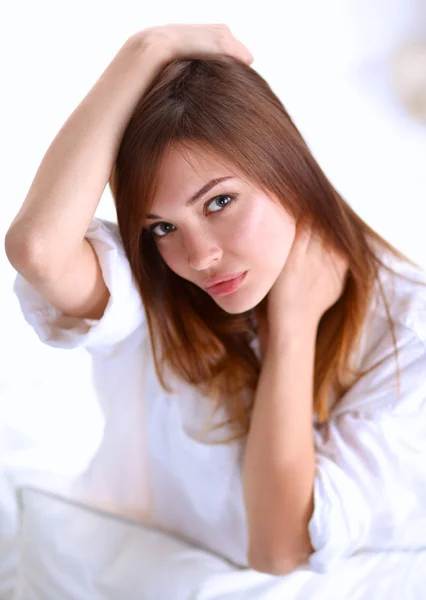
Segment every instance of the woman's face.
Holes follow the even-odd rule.
[[[198,147],[194,150],[172,148],[164,160],[158,189],[150,214],[158,216],[147,221],[146,227],[151,228],[160,254],[171,270],[181,277],[193,283],[211,295],[217,304],[229,313],[241,313],[252,309],[267,295],[285,264],[295,235],[295,221],[285,210],[240,173],[218,161],[210,154]],[[209,290],[204,288],[212,278],[241,273],[246,273],[238,288],[230,284]],[[230,179],[218,183],[209,189],[193,203],[187,205],[188,200],[197,192],[212,180],[226,177]]]

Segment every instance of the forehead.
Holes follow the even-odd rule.
[[[174,195],[183,193],[186,198],[195,191],[197,187],[209,180],[214,178],[232,174],[237,177],[242,177],[238,170],[225,159],[202,147],[194,146],[189,147],[178,146],[170,149],[163,158],[158,181],[158,188],[156,197],[156,201],[168,196],[171,190]]]

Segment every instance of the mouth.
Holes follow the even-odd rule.
[[[245,279],[248,271],[246,271],[236,277],[221,282],[215,285],[204,288],[208,293],[213,296],[221,296],[230,294],[237,290],[241,285]]]

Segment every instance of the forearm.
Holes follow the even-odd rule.
[[[122,47],[85,97],[69,117],[50,145],[40,165],[24,202],[9,229],[6,242],[9,259],[43,261],[43,257],[47,257],[46,267],[53,269],[67,263],[81,244],[110,177],[123,133],[137,102],[152,80],[164,56],[159,48],[144,48],[137,37],[132,36]]]
[[[315,333],[311,327],[284,344],[270,339],[266,351],[256,392],[251,424],[246,447],[244,466],[244,494],[249,534],[249,561],[253,567],[262,570],[280,569],[282,565],[297,564],[306,560],[312,549],[307,528],[313,509],[313,489],[315,473],[315,454],[313,438],[313,382],[315,347]]]

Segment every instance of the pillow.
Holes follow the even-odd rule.
[[[168,600],[189,600],[194,598],[201,582],[211,575],[238,570],[224,559],[194,546],[188,542],[147,526],[89,507],[40,489],[25,486],[19,489],[21,526],[20,531],[20,556],[16,594],[13,600]]]

